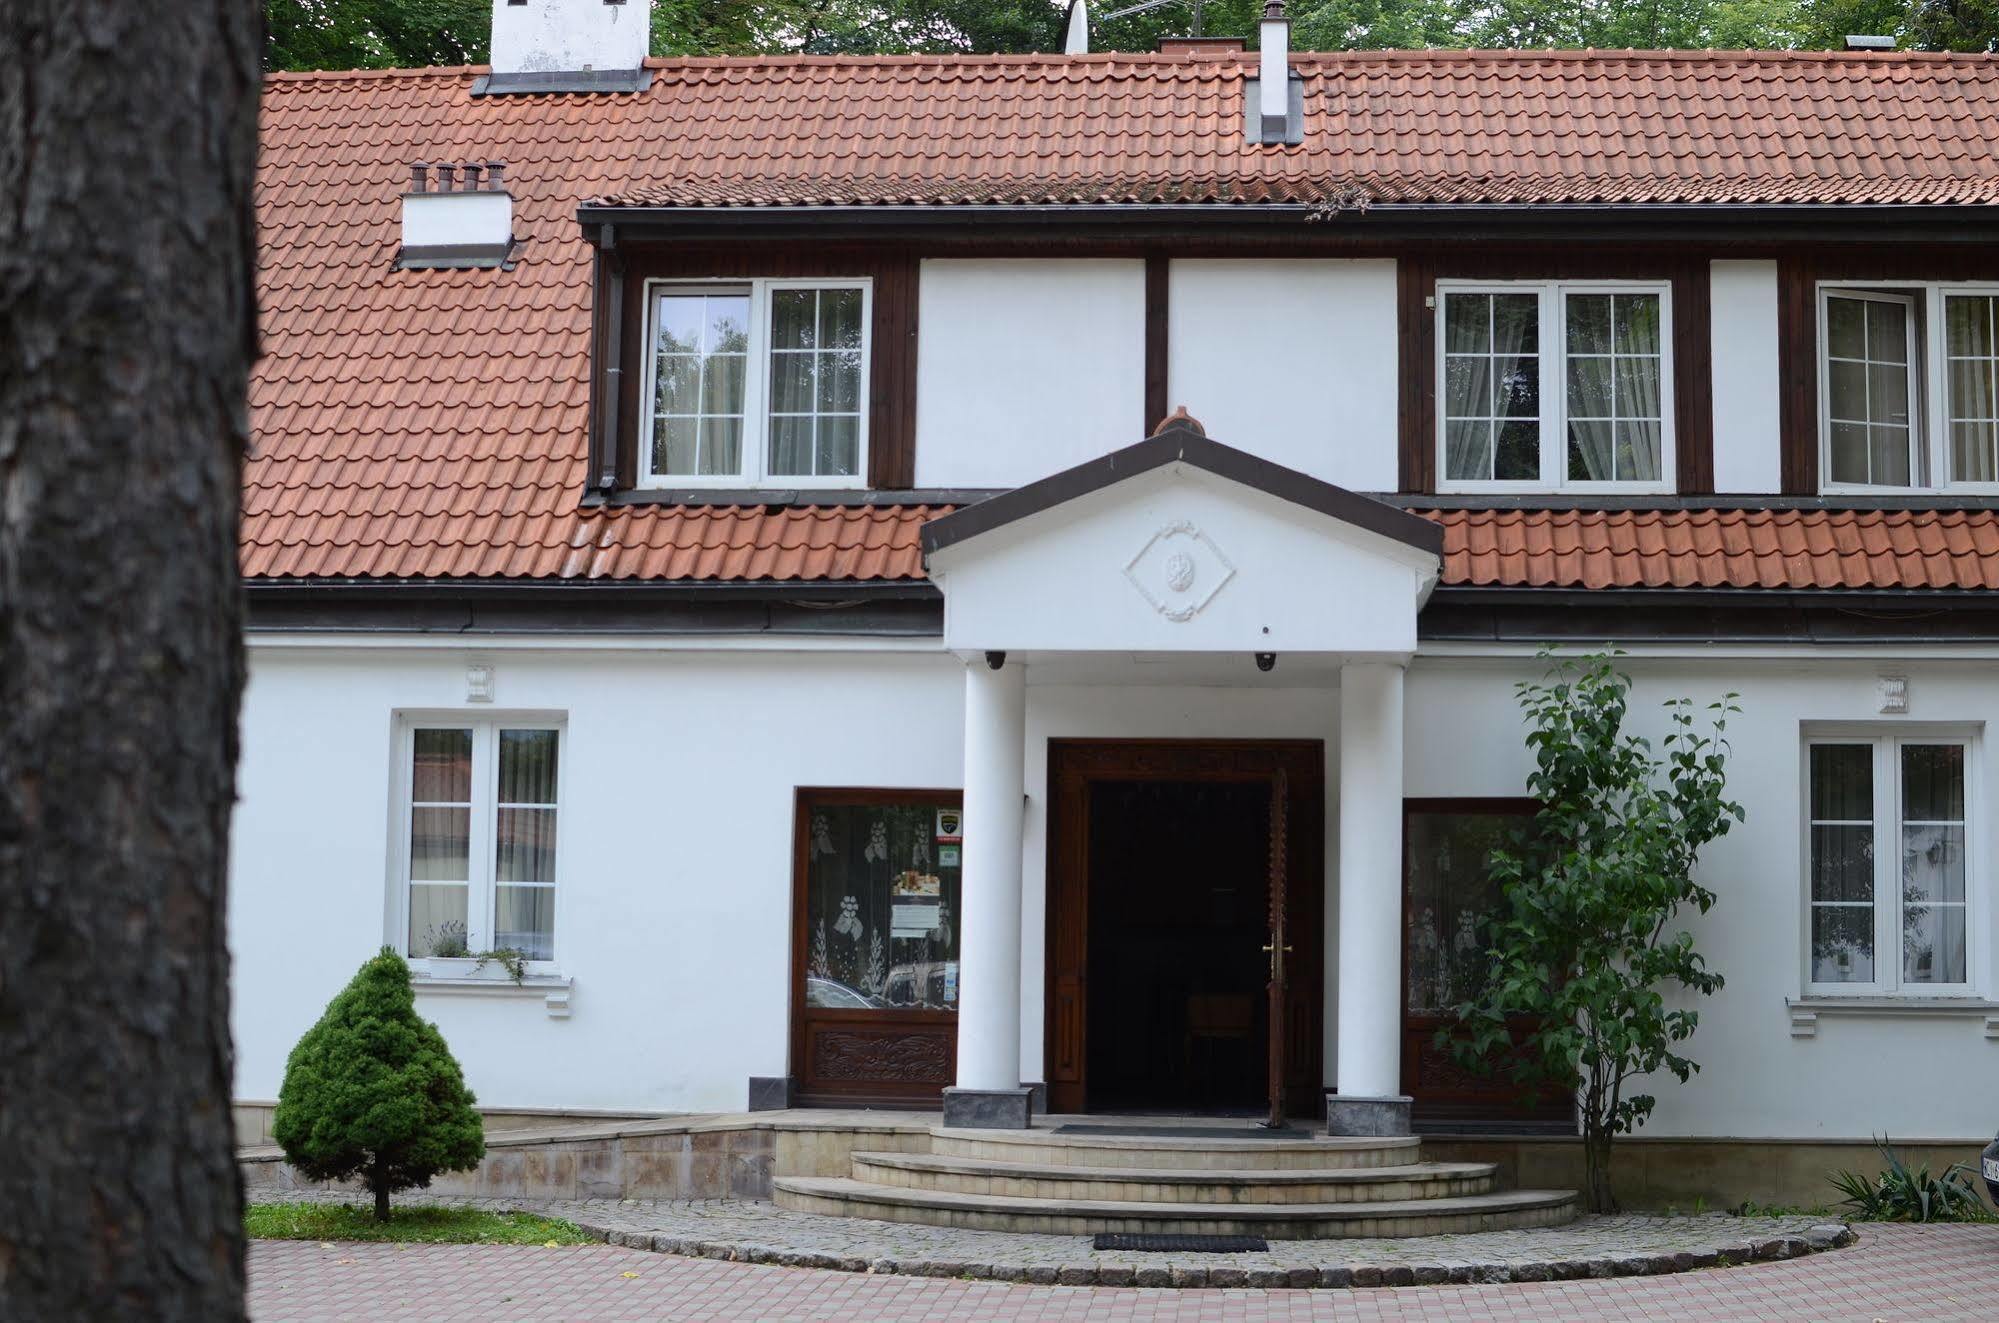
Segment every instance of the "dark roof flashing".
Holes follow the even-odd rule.
[[[1022,486],[925,524],[920,533],[925,560],[933,553],[1169,464],[1182,463],[1441,558],[1444,532],[1437,523],[1208,438],[1198,422],[1179,411],[1143,441]]]
[[[616,69],[565,71],[502,72],[483,74],[475,79],[469,91],[473,96],[580,94],[625,94],[643,92],[650,87],[655,73],[648,66],[635,69]]]

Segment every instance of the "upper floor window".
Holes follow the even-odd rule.
[[[1830,488],[1922,489],[1999,485],[1999,300],[1999,290],[1940,284],[1885,284],[1879,287],[1825,286],[1819,287],[1821,459],[1825,485]]]
[[[1671,491],[1673,468],[1669,291],[1664,283],[1565,282],[1481,284],[1439,283],[1439,400],[1440,491],[1559,490]]]
[[[561,729],[552,725],[516,720],[449,720],[406,725],[400,738],[402,843],[399,896],[405,949],[411,957],[462,956],[492,950],[514,950],[535,961],[553,960]]]
[[[1813,738],[1807,744],[1808,987],[1821,993],[1968,993],[1975,898],[1968,855],[1970,742],[1962,737],[1886,736]]]
[[[867,394],[871,286],[866,281],[754,280],[727,282],[650,281],[647,286],[649,352],[639,460],[647,486],[853,486],[862,483],[867,461]]]

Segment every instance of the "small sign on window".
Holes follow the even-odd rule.
[[[936,814],[935,841],[940,844],[957,844],[962,842],[962,810],[955,808],[940,808]]]

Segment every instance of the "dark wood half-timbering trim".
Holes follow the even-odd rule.
[[[1398,469],[1403,490],[1414,494],[1436,492],[1436,287],[1438,280],[1561,280],[1622,279],[1669,282],[1671,291],[1672,358],[1677,489],[1680,495],[1703,494],[1713,491],[1713,432],[1711,386],[1711,325],[1708,259],[1700,255],[1660,256],[1563,253],[1540,251],[1488,255],[1410,254],[1398,262],[1398,333],[1400,448]]]
[[[1785,495],[1818,495],[1820,488],[1818,285],[1823,282],[1999,280],[1999,253],[1988,245],[1969,250],[1951,247],[1804,250],[1779,257],[1780,482]]]
[[[1162,254],[1146,257],[1145,266],[1144,418],[1140,437],[1147,436],[1169,413],[1170,291],[1170,260]]]
[[[876,248],[816,246],[808,250],[744,245],[683,250],[628,246],[624,287],[616,459],[618,487],[626,490],[638,484],[641,399],[647,348],[645,283],[652,279],[867,278],[873,282],[869,386],[869,486],[880,489],[901,489],[913,485],[916,407],[916,341],[918,260],[907,252]]]

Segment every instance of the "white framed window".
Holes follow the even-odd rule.
[[[1808,737],[1805,749],[1806,989],[1812,995],[1970,995],[1980,889],[1969,843],[1974,840],[1975,744],[1967,735],[1898,733],[1893,735],[1829,734]]]
[[[1670,286],[1664,282],[1439,282],[1437,288],[1438,490],[1444,492],[1517,491],[1671,492],[1675,488]]]
[[[872,282],[868,280],[752,279],[704,281],[652,280],[645,285],[647,351],[639,443],[641,484],[653,487],[854,487],[866,485]]]
[[[564,730],[561,722],[535,719],[445,717],[407,720],[399,726],[397,750],[397,869],[393,943],[410,957],[459,956],[493,950],[514,949],[533,962],[552,962],[555,956],[561,758]]]
[[[1822,283],[1817,287],[1821,487],[1828,492],[1954,490],[1999,491],[1999,286],[1955,283],[1893,282]]]

